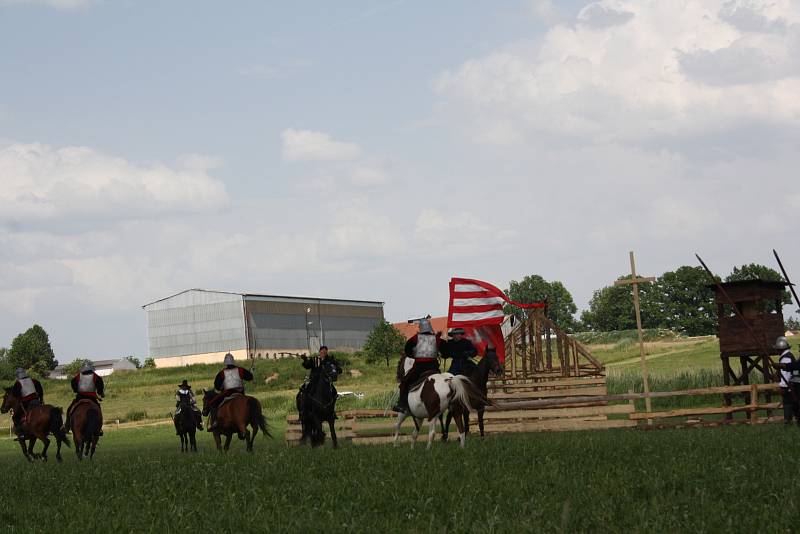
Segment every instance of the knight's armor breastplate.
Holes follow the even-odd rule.
[[[233,368],[231,369],[225,369],[223,372],[224,376],[223,387],[224,390],[229,390],[239,388],[243,388],[244,384],[242,379],[239,374],[239,368]]]
[[[437,338],[433,335],[426,335],[420,334],[418,336],[416,345],[414,349],[414,358],[435,358],[437,355]]]
[[[96,392],[96,388],[94,379],[94,375],[90,373],[91,374],[81,374],[79,379],[78,386],[78,393],[91,393]]]
[[[18,381],[20,382],[21,394],[23,398],[36,393],[35,385],[33,381],[30,377],[26,377]]]

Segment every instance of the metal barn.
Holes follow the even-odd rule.
[[[190,289],[143,306],[147,317],[148,351],[158,367],[182,366],[197,363],[213,363],[221,361],[228,351],[237,359],[258,358],[277,358],[300,353],[315,352],[322,343],[334,350],[354,351],[362,348],[367,336],[377,322],[383,319],[383,302],[283,296]]]

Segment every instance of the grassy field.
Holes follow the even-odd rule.
[[[235,443],[229,456],[213,453],[209,435],[202,435],[198,455],[179,454],[176,437],[165,427],[108,432],[102,439],[94,461],[81,463],[70,453],[63,464],[27,464],[7,440],[0,442],[0,459],[5,480],[14,484],[0,513],[0,526],[8,532],[253,531],[306,532],[382,531],[499,532],[526,531],[657,532],[790,531],[800,513],[800,482],[781,473],[793,464],[800,430],[776,425],[749,427],[651,431],[621,430],[497,436],[470,440],[465,450],[438,442],[430,453],[420,447],[344,446],[340,449],[287,448],[280,439],[257,441],[254,455],[244,453],[242,443]]]
[[[434,531],[476,532],[549,531],[636,532],[757,530],[771,532],[791,530],[800,512],[800,502],[795,498],[800,482],[780,475],[793,460],[800,429],[773,425],[658,431],[624,430],[504,435],[469,439],[466,450],[438,442],[431,452],[408,447],[344,445],[340,450],[287,447],[283,440],[286,413],[293,408],[294,394],[305,373],[296,360],[258,361],[255,383],[248,390],[263,402],[274,438],[258,437],[253,455],[245,454],[243,443],[235,441],[228,456],[217,454],[208,433],[200,434],[198,455],[182,455],[172,428],[164,425],[106,431],[93,462],[79,462],[70,448],[63,464],[26,463],[14,442],[0,439],[0,461],[6,481],[13,481],[12,506],[0,507],[0,526],[10,532],[169,531],[223,530],[233,531]],[[105,418],[144,422],[165,418],[173,408],[173,392],[180,381],[186,377],[198,389],[209,386],[217,366],[195,366],[178,369],[147,370],[115,375],[108,380],[109,399],[104,403]],[[653,390],[672,390],[722,383],[716,341],[712,338],[683,339],[670,337],[650,340],[647,347]],[[386,406],[394,389],[393,369],[349,357],[338,389],[364,392],[364,399],[341,398],[339,409]],[[625,336],[590,345],[594,353],[607,363],[609,392],[641,391],[638,346]],[[46,381],[47,401],[65,406],[71,397],[66,382]],[[656,408],[703,402],[718,405],[720,398],[692,400],[677,398],[654,401]]]

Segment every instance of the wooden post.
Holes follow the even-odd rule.
[[[643,278],[637,277],[635,263],[634,252],[630,251],[629,255],[632,275],[630,279],[616,281],[615,285],[633,285],[633,300],[638,333],[640,352],[644,393],[649,395],[649,380],[646,361],[643,337],[643,332],[641,320],[638,287],[638,283],[647,283],[656,281],[654,277],[649,277]],[[645,398],[646,413],[652,412],[651,400],[649,396]],[[653,420],[648,420],[646,424],[651,425]]]

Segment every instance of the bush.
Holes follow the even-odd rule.
[[[150,357],[149,357],[147,358],[146,358],[142,367],[146,369],[155,368],[156,368],[156,365],[154,359]]]
[[[136,411],[131,411],[126,414],[124,420],[127,421],[138,421],[146,419],[148,415],[146,411],[140,410],[134,410]]]

